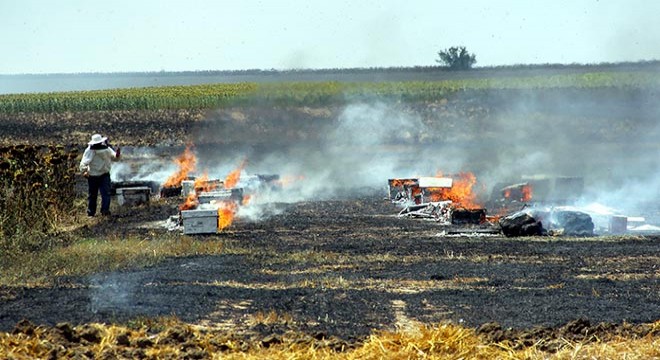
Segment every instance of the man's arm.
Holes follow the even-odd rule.
[[[79,170],[84,173],[85,172],[89,171],[89,165],[93,159],[94,153],[88,146],[84,152],[84,153],[79,166]]]
[[[108,150],[110,150],[111,157],[111,161],[118,161],[120,158],[120,148],[118,147],[116,151],[111,147],[108,147]]]

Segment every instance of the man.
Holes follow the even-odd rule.
[[[110,215],[110,197],[111,183],[110,176],[111,162],[119,159],[120,155],[120,147],[116,151],[112,149],[108,143],[108,139],[99,134],[94,134],[91,139],[83,155],[80,165],[80,170],[88,180],[88,197],[87,216],[94,216],[96,213],[98,192],[101,191],[101,215]]]

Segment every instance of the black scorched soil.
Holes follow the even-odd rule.
[[[433,222],[396,218],[394,206],[374,196],[361,199],[278,204],[274,215],[257,222],[237,221],[226,231],[215,236],[225,240],[225,254],[217,256],[198,256],[170,259],[152,267],[79,278],[63,278],[56,287],[44,288],[4,288],[0,300],[0,330],[9,331],[22,319],[51,326],[58,323],[123,322],[142,317],[174,315],[186,322],[213,324],[237,332],[248,330],[275,334],[295,330],[353,341],[363,338],[375,329],[393,329],[418,322],[431,323],[450,321],[476,328],[494,338],[524,336],[516,330],[533,329],[549,334],[561,329],[579,334],[592,329],[619,330],[623,327],[660,320],[660,237],[524,238],[441,236],[442,227]],[[146,231],[138,227],[146,220],[164,219],[176,206],[161,204],[125,216],[117,215],[95,229],[98,235]],[[253,318],[255,314],[275,312],[288,321],[255,328]]]

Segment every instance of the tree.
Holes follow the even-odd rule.
[[[466,70],[471,68],[476,62],[476,55],[469,53],[464,46],[458,47],[451,47],[442,51],[438,52],[440,59],[435,61],[444,65],[450,69],[455,70]]]

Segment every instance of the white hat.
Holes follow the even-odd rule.
[[[107,137],[103,137],[102,135],[98,134],[94,134],[91,139],[91,140],[88,144],[88,145],[92,145],[101,143],[107,140]]]

